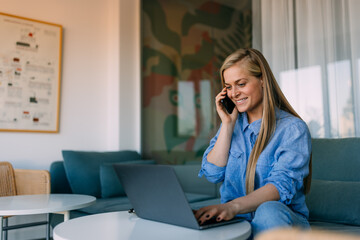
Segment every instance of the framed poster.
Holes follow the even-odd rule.
[[[39,132],[55,133],[59,131],[60,84],[61,73],[62,29],[61,25],[0,13],[0,125],[0,131]]]

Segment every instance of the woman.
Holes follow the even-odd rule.
[[[240,49],[226,58],[220,70],[221,79],[224,87],[216,97],[216,106],[217,112],[222,122],[221,126],[215,137],[210,141],[210,145],[204,154],[202,165],[199,176],[204,176],[213,183],[223,182],[220,191],[222,204],[205,207],[198,210],[196,216],[200,224],[214,217],[219,221],[231,219],[236,216],[244,217],[252,223],[253,235],[267,229],[288,226],[309,227],[308,219],[308,211],[305,201],[305,194],[310,186],[310,178],[309,169],[311,153],[311,137],[306,124],[301,119],[290,105],[281,91],[266,60],[260,52],[254,49]],[[227,95],[235,104],[235,108],[230,115],[221,102]]]

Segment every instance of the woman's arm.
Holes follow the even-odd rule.
[[[224,204],[214,205],[205,207],[198,210],[195,215],[199,222],[201,224],[215,216],[217,221],[228,220],[232,219],[237,215],[251,212],[255,211],[262,203],[269,201],[276,201],[280,199],[279,193],[275,186],[271,184],[268,184],[258,189],[243,197],[238,198]]]
[[[243,197],[235,199],[229,202],[229,204],[233,205],[236,210],[236,214],[234,215],[252,212],[256,210],[258,206],[265,202],[270,201],[278,201],[280,198],[279,192],[275,186],[271,184],[268,184],[258,189]]]
[[[230,114],[228,114],[221,102],[222,99],[224,99],[227,93],[226,88],[224,88],[216,97],[215,104],[216,102],[216,108],[219,116],[222,122],[222,126],[219,133],[218,138],[213,148],[207,157],[207,161],[217,166],[222,167],[226,166],[228,158],[228,155],[230,147],[232,135],[236,121],[238,116],[238,112],[235,106],[234,111]]]
[[[232,135],[234,128],[235,127],[228,124],[223,124],[220,130],[217,141],[216,142],[213,149],[210,152],[207,157],[207,161],[217,166],[222,167],[226,166],[227,164],[228,157],[230,146]]]

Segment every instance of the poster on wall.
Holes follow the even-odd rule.
[[[36,132],[57,133],[59,129],[60,82],[61,74],[62,29],[61,25],[21,17],[2,13],[0,13],[0,125],[0,131]]]

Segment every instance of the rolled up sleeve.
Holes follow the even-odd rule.
[[[207,157],[213,148],[217,140],[220,130],[220,128],[215,137],[211,139],[209,147],[208,147],[204,153],[202,161],[202,166],[199,172],[198,176],[200,177],[204,176],[208,179],[207,180],[213,183],[218,183],[223,181],[224,179],[226,167],[220,167],[213,164],[207,161]]]
[[[298,122],[291,125],[284,133],[283,140],[275,152],[275,162],[268,178],[265,179],[265,184],[273,184],[278,190],[280,197],[280,201],[287,205],[290,204],[293,198],[298,191],[303,190],[303,180],[309,173],[309,162],[311,151],[311,136],[305,123],[301,122]]]

